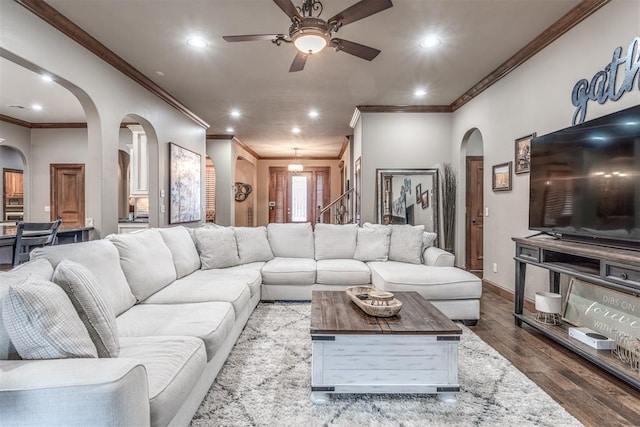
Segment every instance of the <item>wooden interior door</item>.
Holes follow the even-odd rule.
[[[483,271],[483,192],[483,165],[484,161],[482,156],[470,156],[466,158],[466,174],[467,178],[466,193],[466,266],[468,270],[479,272]]]
[[[51,221],[61,217],[62,221],[61,227],[66,228],[71,228],[84,227],[85,219],[85,181],[84,164],[50,164],[51,212]]]
[[[319,167],[305,168],[305,172],[289,173],[286,167],[270,167],[269,206],[269,223],[298,222],[309,222],[313,224],[317,223],[317,207],[327,206],[330,202],[330,167]],[[328,212],[322,222],[329,222]],[[295,197],[300,195],[302,190],[305,197]]]

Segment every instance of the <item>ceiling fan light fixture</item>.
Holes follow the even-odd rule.
[[[314,54],[321,51],[329,44],[330,36],[330,32],[326,22],[317,18],[307,17],[297,26],[292,26],[290,33],[291,38],[294,44],[299,51],[306,54]]]

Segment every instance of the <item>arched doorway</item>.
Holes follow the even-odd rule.
[[[18,150],[9,146],[4,146],[0,145],[0,189],[2,192],[0,211],[0,222],[13,222],[27,219],[28,216],[25,209],[25,162],[22,153]]]
[[[238,157],[236,161],[234,190],[235,208],[235,226],[253,226],[256,224],[255,217],[254,196],[255,180],[255,165],[242,157]]]
[[[484,236],[483,231],[484,213],[484,173],[483,140],[482,134],[476,127],[466,132],[461,144],[461,155],[462,163],[460,170],[464,171],[464,175],[461,180],[464,184],[464,201],[466,209],[464,230],[465,242],[465,268],[470,271],[482,276],[483,266],[483,250]]]

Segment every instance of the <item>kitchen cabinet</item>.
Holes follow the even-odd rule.
[[[147,138],[142,126],[136,124],[127,126],[132,133],[132,143],[130,151],[130,196],[148,196],[149,189],[148,170],[149,160],[147,144]]]

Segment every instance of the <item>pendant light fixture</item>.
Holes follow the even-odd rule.
[[[288,171],[293,172],[302,172],[304,169],[303,165],[298,161],[298,148],[294,148],[294,161],[288,165]]]

